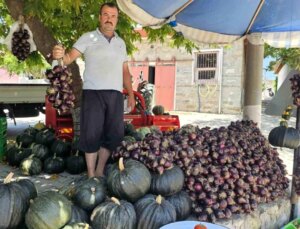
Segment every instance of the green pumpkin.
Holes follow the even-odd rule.
[[[143,196],[147,193],[150,187],[151,181],[151,175],[149,171],[144,164],[138,161],[130,159],[125,161],[123,164],[123,158],[120,158],[118,163],[115,163],[111,169],[107,179],[108,187],[109,191],[115,196],[119,198],[128,200],[129,201],[134,202]]]
[[[153,114],[156,115],[163,115],[164,113],[164,107],[161,105],[155,105],[152,109]]]
[[[74,201],[76,205],[85,210],[90,211],[94,209],[97,205],[104,201],[107,192],[105,179],[101,177],[97,178],[93,177],[95,178],[91,178],[84,181],[78,186],[76,188],[74,196]]]
[[[124,139],[123,140],[128,143],[132,143],[136,142],[136,139],[134,137],[130,136],[124,136]]]
[[[44,162],[44,172],[50,174],[57,174],[62,173],[65,169],[65,163],[62,157],[57,157],[55,153],[54,156],[46,159]]]
[[[51,145],[55,140],[55,134],[52,130],[48,129],[44,129],[46,130],[43,130],[37,133],[35,137],[35,142],[39,144],[48,145],[46,146],[51,146]]]
[[[127,136],[125,135],[131,136],[133,136],[131,135],[135,132],[135,128],[134,125],[130,124],[132,123],[127,123],[127,121],[124,125],[124,135]]]
[[[72,145],[71,143],[66,141],[65,139],[61,140],[62,139],[56,139],[51,146],[51,152],[59,157],[66,157],[70,155],[72,147]]]
[[[93,228],[118,229],[136,229],[136,215],[134,207],[131,203],[123,200],[119,200],[113,197],[112,196],[111,200],[105,202],[97,206],[93,211],[91,215],[91,224]]]
[[[163,173],[161,174],[153,173],[152,175],[151,186],[150,191],[151,189],[151,193],[158,194],[165,196],[169,196],[174,194],[182,190],[184,183],[184,174],[182,170],[177,166],[174,166],[169,169],[165,169]]]
[[[272,129],[269,134],[268,139],[271,145],[280,147],[284,147],[292,149],[295,149],[299,147],[300,145],[300,134],[299,130],[295,129],[295,128],[283,126],[279,126]]]
[[[79,151],[77,150],[76,154],[68,157],[66,161],[66,170],[71,174],[79,174],[85,171],[86,171],[86,164],[85,157],[79,154]]]
[[[22,144],[22,147],[26,148],[28,147],[34,142],[35,138],[34,136],[27,133],[23,133],[21,134],[16,137],[16,141],[18,145]]]
[[[151,132],[151,133],[155,134],[162,135],[162,132],[158,126],[154,125],[150,126],[149,128]]]
[[[29,206],[30,195],[28,193],[29,188],[23,187],[23,183],[19,183],[18,181],[12,182],[11,179],[14,173],[11,173],[5,178],[4,183],[0,184],[0,205],[2,209],[0,212],[0,228],[19,228],[24,220],[25,214]]]
[[[43,161],[47,158],[50,157],[50,151],[48,147],[46,145],[34,143],[34,145],[33,143],[31,147],[32,151],[32,155],[33,154],[42,161]]]
[[[146,135],[151,133],[151,132],[150,128],[146,127],[141,127],[135,130],[139,133],[141,133],[142,137],[141,136],[142,141],[146,136]]]
[[[23,191],[26,196],[26,197],[28,200],[33,199],[37,197],[37,189],[33,182],[31,180],[24,178],[26,179],[18,179],[16,183],[20,185],[22,187]]]
[[[77,188],[87,180],[89,178],[86,176],[82,176],[84,177],[80,177],[80,179],[77,179],[66,185],[61,187],[59,190],[59,193],[65,196],[70,200],[74,200],[74,198]]]
[[[17,145],[10,147],[6,153],[6,159],[9,165],[14,166],[19,166],[22,160],[30,156],[32,152],[32,150],[28,148],[23,148],[20,146],[15,146]]]
[[[81,222],[84,223],[88,223],[89,221],[89,217],[86,211],[77,206],[73,204],[71,208],[72,208],[71,218],[70,219],[68,223],[70,224],[71,223],[77,223]]]
[[[186,192],[182,191],[179,192],[171,196],[165,198],[175,207],[176,213],[176,217],[177,221],[179,221],[187,219],[191,214],[192,206],[192,202],[189,196]]]
[[[25,175],[37,175],[41,173],[42,169],[42,163],[40,159],[35,157],[33,156],[35,155],[31,155],[30,157],[24,159],[20,164],[20,169],[22,174]]]
[[[34,137],[34,140],[36,135],[39,131],[39,130],[33,127],[30,127],[29,125],[29,127],[25,129],[23,133],[26,133]]]
[[[160,195],[156,196],[151,194],[148,194],[136,202],[134,206],[136,211],[137,219],[137,229],[158,229],[163,226],[165,225],[176,221],[176,211],[174,207],[170,202],[166,200],[161,196]]]
[[[60,194],[56,192],[52,191],[46,191],[41,194],[36,198],[32,202],[26,214],[25,219],[26,226],[30,229],[56,229],[60,228],[66,224],[70,219],[71,215],[71,202],[67,198]]]
[[[137,141],[142,141],[144,137],[144,135],[140,132],[135,131],[132,135],[135,139]]]

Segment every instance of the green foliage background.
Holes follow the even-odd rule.
[[[102,0],[98,1],[90,0],[23,0],[25,4],[24,13],[26,18],[36,16],[50,31],[55,39],[69,49],[79,37],[85,32],[93,30],[98,26],[98,20],[99,6],[106,1]],[[30,56],[26,61],[20,62],[8,51],[4,45],[0,45],[0,67],[5,67],[11,72],[28,72],[35,76],[39,76],[41,70],[48,66],[48,65],[44,58],[37,52]],[[148,33],[148,39],[150,43],[155,41],[166,42],[166,37],[173,37],[169,44],[171,47],[185,47],[188,52],[191,52],[193,48],[197,48],[195,44],[185,38],[174,30],[169,25],[165,25],[160,29],[155,30],[150,28],[145,28]],[[140,34],[134,30],[136,23],[123,13],[120,12],[117,32],[124,40],[126,42],[128,54],[132,54],[136,49],[133,42],[141,40]],[[5,38],[13,21],[8,11],[4,0],[0,0],[0,38]]]

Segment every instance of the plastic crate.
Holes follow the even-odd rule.
[[[147,116],[148,120],[148,125],[154,125],[158,127],[163,131],[167,131],[176,129],[180,128],[180,124],[179,117],[176,115],[149,115]]]
[[[296,229],[300,228],[300,218],[298,218],[294,220],[288,223],[288,224],[281,228],[282,229]]]
[[[65,139],[69,141],[72,141],[73,137],[73,122],[72,115],[70,114],[63,115],[59,115],[56,109],[53,108],[51,103],[48,100],[46,95],[45,104],[46,108],[45,115],[46,120],[45,121],[46,126],[55,129],[55,133],[56,137],[61,139]]]
[[[0,117],[0,137],[2,135],[6,135],[7,127],[7,122],[6,117]]]
[[[5,154],[6,154],[7,146],[7,141],[6,137],[0,137],[0,161],[2,161]]]

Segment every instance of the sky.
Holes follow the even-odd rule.
[[[270,61],[275,60],[270,57],[268,57],[264,59],[263,64],[263,74],[264,78],[262,79],[271,80],[275,80],[276,75],[275,75],[273,71],[267,71],[265,70],[269,64]]]

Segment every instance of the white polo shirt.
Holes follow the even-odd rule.
[[[127,61],[127,55],[125,43],[116,33],[114,37],[109,42],[99,30],[98,27],[96,30],[83,34],[73,46],[76,49],[84,55],[85,65],[85,69],[83,75],[83,89],[100,90],[117,90],[122,92],[123,88],[123,63]]]

